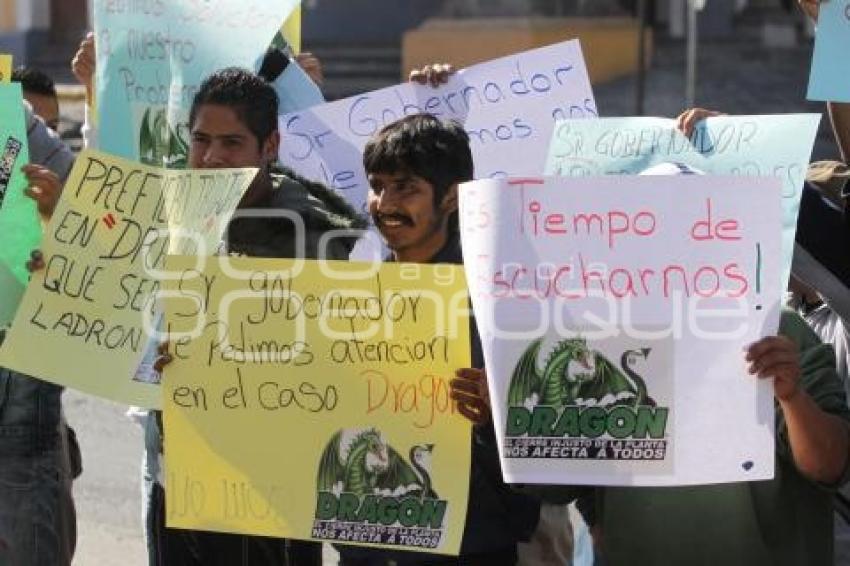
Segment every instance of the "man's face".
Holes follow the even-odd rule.
[[[58,101],[56,97],[24,91],[23,98],[29,102],[33,109],[33,113],[41,118],[50,129],[57,132],[59,123],[59,110]]]
[[[229,168],[258,167],[263,169],[276,158],[279,137],[276,132],[267,140],[261,144],[231,107],[215,104],[206,104],[199,107],[191,132],[191,140],[188,159],[190,168],[202,169],[209,168]]]
[[[437,206],[434,202],[434,188],[430,183],[421,177],[405,172],[397,173],[377,173],[369,174],[370,189],[367,203],[369,212],[377,228],[388,246],[399,258],[408,261],[426,261],[434,255],[446,241],[448,230],[448,218],[456,207],[456,200],[449,195]]]

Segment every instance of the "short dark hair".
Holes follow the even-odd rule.
[[[24,66],[20,66],[13,70],[11,77],[12,81],[21,83],[22,90],[29,93],[53,97],[57,98],[57,93],[53,79],[41,70]]]
[[[454,121],[442,121],[430,114],[414,114],[387,125],[371,138],[364,149],[363,162],[367,174],[408,172],[424,179],[432,185],[435,206],[439,205],[452,185],[472,180],[474,173],[473,161],[469,143],[469,136],[460,124]],[[452,223],[456,225],[456,214]]]
[[[279,104],[277,94],[270,84],[260,77],[245,69],[231,67],[213,73],[202,83],[194,97],[190,112],[189,121],[190,130],[193,126],[201,105],[212,104],[226,106],[232,108],[240,120],[252,133],[257,139],[260,145],[267,140],[272,133],[278,129],[277,120]]]

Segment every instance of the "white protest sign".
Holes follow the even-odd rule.
[[[368,140],[383,126],[407,115],[425,112],[443,119],[453,119],[463,124],[470,136],[477,178],[543,173],[555,120],[597,117],[597,111],[578,39],[498,59],[460,71],[439,88],[407,83],[285,115],[280,118],[281,143],[280,161],[305,177],[322,182],[337,190],[359,210],[364,210],[369,186],[362,164],[362,151]]]
[[[461,185],[461,223],[467,277],[484,350],[503,471],[508,482],[605,485],[681,485],[768,479],[774,474],[774,413],[771,383],[747,376],[742,347],[777,330],[781,296],[775,282],[781,268],[781,182],[774,178],[735,178],[686,175],[579,179],[550,178],[478,181]]]

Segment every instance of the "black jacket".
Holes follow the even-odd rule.
[[[517,542],[528,540],[535,529],[539,518],[540,504],[536,498],[516,492],[505,483],[502,476],[493,422],[487,425],[473,427],[470,487],[468,509],[460,556],[456,559],[442,555],[338,545],[337,549],[341,556],[341,566],[346,566],[346,561],[358,564],[380,565],[392,562],[401,566],[445,564],[467,564],[464,558],[479,555],[492,555],[500,558],[499,563],[511,563],[511,556],[515,559]],[[459,235],[455,234],[449,241],[431,260],[430,264],[462,264],[463,260]],[[475,321],[471,319],[471,355],[472,365],[477,368],[484,368],[483,352]]]
[[[357,239],[357,232],[368,228],[368,221],[334,191],[321,184],[307,180],[288,169],[283,168],[273,171],[273,189],[266,199],[257,206],[247,211],[237,210],[229,227],[226,239],[229,253],[254,257],[322,259],[346,260]],[[321,237],[331,231],[339,231],[338,235],[330,239],[322,246]],[[304,226],[303,235],[299,233],[299,226]]]

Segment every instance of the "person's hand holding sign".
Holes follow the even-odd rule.
[[[45,264],[42,252],[39,250],[33,250],[30,256],[30,260],[26,264],[26,269],[32,274],[45,268]]]
[[[91,101],[93,93],[93,79],[96,67],[95,46],[95,40],[93,32],[89,32],[81,42],[79,47],[72,60],[72,71],[74,75],[85,88],[87,100]]]
[[[749,346],[746,355],[746,360],[749,364],[748,372],[761,379],[774,378],[774,395],[781,402],[787,402],[799,392],[798,385],[801,373],[797,346],[792,340],[783,336],[769,336]]]
[[[710,117],[722,116],[726,114],[721,112],[699,108],[692,108],[682,112],[676,119],[677,125],[677,129],[686,137],[690,138],[697,124],[703,120]]]
[[[456,378],[450,382],[450,396],[457,404],[460,413],[476,425],[486,424],[490,419],[490,402],[486,376],[486,372],[482,369],[466,368],[456,371]]]
[[[62,183],[58,175],[44,166],[33,164],[24,165],[21,170],[27,178],[29,185],[25,190],[25,194],[36,202],[39,215],[44,224],[47,224],[51,218],[62,191]]]
[[[153,367],[156,372],[161,375],[165,367],[173,361],[173,357],[169,351],[169,342],[166,341],[159,344],[157,351],[158,355],[154,363]]]
[[[809,17],[815,22],[817,22],[819,11],[819,7],[821,0],[798,0],[798,4],[803,11]]]
[[[850,434],[847,426],[842,419],[821,409],[804,386],[801,376],[806,366],[805,375],[815,375],[819,372],[834,371],[834,360],[830,365],[812,361],[823,345],[817,344],[801,356],[797,344],[787,336],[768,336],[749,346],[746,351],[746,360],[749,364],[749,373],[761,379],[772,378],[774,394],[786,426],[789,443],[795,464],[798,470],[812,480],[827,485],[834,485],[845,475],[848,459],[848,447],[850,443]]]
[[[415,69],[410,72],[409,77],[409,81],[424,85],[429,84],[435,88],[448,82],[450,76],[455,72],[454,68],[451,64],[443,63],[436,63],[427,65],[420,69]]]
[[[295,58],[297,63],[318,86],[322,86],[324,79],[323,67],[320,59],[310,52],[301,52]]]

